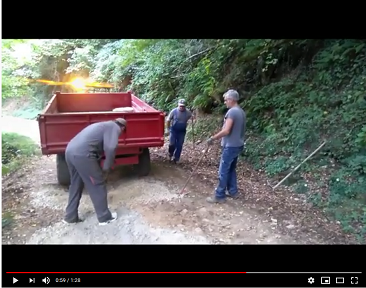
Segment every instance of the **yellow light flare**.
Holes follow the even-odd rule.
[[[71,86],[76,90],[80,92],[84,92],[89,88],[113,88],[114,86],[108,83],[104,83],[94,82],[88,79],[88,80],[80,78],[76,78],[69,82],[61,82],[49,80],[42,79],[34,80],[28,80],[31,82],[37,82],[42,83],[47,85],[58,86],[67,85]]]
[[[79,91],[84,90],[86,89],[85,82],[85,80],[78,78],[75,79],[69,83],[74,88]]]
[[[58,82],[49,80],[45,80],[41,79],[39,80],[32,80],[34,81],[50,85],[58,86],[61,85],[65,85],[65,82]],[[31,79],[30,81],[32,81]]]
[[[86,86],[87,87],[105,88],[113,88],[114,86],[108,83],[103,83],[93,82],[89,82],[91,83],[87,83]]]

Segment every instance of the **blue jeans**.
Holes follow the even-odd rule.
[[[179,161],[181,154],[185,138],[186,132],[184,131],[177,131],[173,129],[170,132],[169,154],[172,158],[173,154],[176,161]]]
[[[238,193],[237,182],[236,168],[238,157],[243,150],[243,146],[239,147],[222,147],[222,153],[219,170],[219,183],[216,189],[216,195],[215,193],[216,198],[222,199],[226,197],[225,194],[226,190],[228,190],[228,193],[233,196]]]

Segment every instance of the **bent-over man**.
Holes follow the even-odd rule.
[[[229,109],[224,118],[224,123],[221,131],[207,140],[207,144],[211,145],[214,140],[221,139],[222,153],[219,169],[219,183],[216,189],[214,196],[206,199],[210,203],[220,203],[225,201],[226,196],[234,198],[238,198],[238,193],[236,168],[238,157],[243,150],[244,146],[244,138],[246,127],[246,115],[245,113],[238,104],[239,94],[236,90],[228,90],[224,95],[224,101]],[[225,193],[227,189],[228,194]]]
[[[117,219],[117,213],[111,213],[108,207],[106,181],[109,172],[114,162],[115,155],[115,151],[118,145],[118,139],[120,135],[125,129],[127,123],[125,119],[119,118],[113,121],[108,121],[91,124],[80,132],[71,140],[67,146],[65,155],[71,178],[71,183],[69,189],[69,198],[64,222],[71,223],[81,222],[78,213],[78,209],[84,184],[89,194],[95,210],[100,225],[105,225],[112,222]],[[104,150],[105,159],[102,169],[100,165],[100,161]]]
[[[169,135],[170,131],[169,148],[168,152],[170,160],[176,164],[180,159],[181,154],[185,138],[187,126],[187,123],[192,116],[192,114],[186,107],[186,103],[184,99],[180,99],[178,102],[178,107],[173,109],[168,116],[166,128],[167,128],[166,134]]]

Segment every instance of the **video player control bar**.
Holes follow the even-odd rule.
[[[198,272],[186,273],[173,272],[159,273],[154,272],[146,273],[120,272],[99,273],[95,272],[63,273],[38,273],[34,272],[28,273],[15,273],[7,273],[3,279],[3,287],[37,287],[41,286],[64,287],[124,287],[128,286],[135,287],[139,287],[143,286],[148,287],[173,287],[177,285],[190,287],[191,285],[198,287],[202,284],[203,286],[226,287],[310,287],[320,287],[324,286],[333,287],[349,287],[354,286],[365,287],[366,283],[361,272],[348,272],[338,273],[326,272],[322,274],[317,272],[311,273],[294,272],[282,273],[237,272],[235,273],[196,273]]]

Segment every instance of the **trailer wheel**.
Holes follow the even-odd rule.
[[[147,176],[150,172],[151,166],[150,157],[150,153],[148,148],[144,148],[142,152],[139,156],[139,163],[135,165],[135,167],[140,177],[141,176]]]
[[[58,183],[61,185],[66,186],[70,185],[70,176],[68,168],[65,157],[65,154],[57,154],[56,160],[57,170],[57,175]]]

